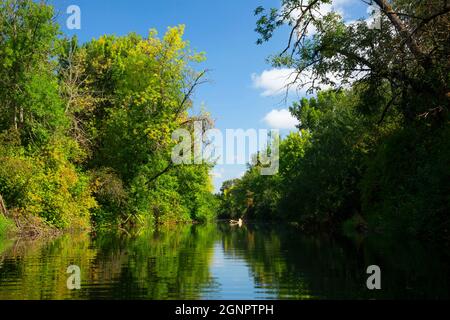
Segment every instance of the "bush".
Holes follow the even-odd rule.
[[[0,149],[0,161],[2,165],[0,169],[0,192],[3,196],[10,209],[19,212],[24,215],[29,215],[43,218],[50,225],[61,229],[70,228],[89,228],[90,209],[95,208],[97,204],[91,194],[89,186],[89,177],[85,174],[79,172],[56,142],[42,151],[27,155],[23,148],[9,145]]]
[[[15,230],[15,226],[13,222],[5,217],[1,212],[0,214],[0,239],[4,238]]]

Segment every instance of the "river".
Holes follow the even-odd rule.
[[[181,225],[173,227],[161,227],[153,231],[142,231],[135,235],[65,235],[54,240],[16,241],[0,241],[0,299],[201,299],[383,299],[450,298],[450,266],[447,259],[439,254],[439,250],[425,246],[416,241],[392,241],[368,238],[354,239],[304,235],[297,229],[287,225],[249,224],[242,227],[231,226],[226,223],[213,223],[205,225]],[[366,284],[369,275],[365,271],[369,265],[378,265],[381,270],[381,290],[368,290]],[[74,264],[80,268],[81,290],[69,290],[67,286],[67,267]]]

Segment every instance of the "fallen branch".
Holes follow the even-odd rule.
[[[9,214],[5,204],[1,195],[0,196],[0,211],[5,217],[9,217]]]

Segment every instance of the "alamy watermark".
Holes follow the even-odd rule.
[[[369,28],[370,29],[380,30],[381,28],[382,15],[381,10],[378,6],[372,4],[367,7],[367,13],[368,13],[370,17],[366,20]]]
[[[370,275],[366,281],[366,285],[369,290],[380,290],[381,288],[381,270],[379,266],[375,265],[372,265],[367,268],[366,273]]]
[[[80,30],[81,28],[81,10],[79,6],[75,5],[71,5],[67,8],[66,12],[69,16],[66,21],[66,25],[69,30]]]
[[[173,132],[172,139],[177,142],[176,146],[172,149],[172,162],[177,165],[186,164],[199,164],[206,163],[225,164],[229,165],[238,164],[257,163],[261,169],[261,175],[274,175],[278,173],[279,167],[279,130],[273,129],[269,130],[265,129],[249,129],[244,131],[243,129],[226,129],[225,134],[219,129],[212,129],[204,130],[202,121],[196,121],[194,124],[194,131],[193,135],[188,129],[178,129]]]
[[[70,275],[67,280],[67,288],[70,290],[80,290],[81,288],[81,270],[79,266],[75,265],[71,265],[67,268],[66,273],[70,274]]]

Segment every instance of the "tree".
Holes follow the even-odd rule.
[[[59,129],[64,127],[65,123],[64,110],[58,92],[57,78],[54,76],[55,66],[51,58],[54,53],[54,47],[59,27],[53,22],[53,11],[52,7],[29,0],[5,0],[0,2],[0,98],[2,102],[0,109],[0,130],[6,130],[12,127],[19,131],[24,144],[38,144],[47,142],[51,134]]]
[[[411,235],[448,242],[448,184],[450,156],[448,152],[449,60],[449,23],[450,9],[448,1],[429,1],[373,0],[383,13],[380,30],[373,30],[362,20],[347,25],[338,14],[329,9],[332,0],[283,0],[280,9],[272,9],[268,12],[260,6],[255,12],[259,17],[256,30],[261,36],[257,43],[269,41],[276,29],[286,24],[291,27],[287,47],[271,59],[273,66],[291,68],[296,77],[290,85],[306,87],[317,96],[293,104],[289,110],[299,121],[300,133],[291,134],[282,141],[280,148],[280,183],[281,195],[275,210],[275,215],[300,222],[302,227],[313,229],[324,226],[328,230],[339,230],[344,224],[360,231],[367,228],[395,235]],[[257,199],[272,187],[250,188],[258,178],[251,175],[251,168],[242,179],[233,182],[232,190],[240,190],[223,199],[233,205],[241,202],[245,190],[251,190],[251,200]],[[322,92],[324,85],[331,88]]]
[[[433,1],[373,0],[372,3],[378,6],[382,13],[381,29],[370,29],[363,19],[347,25],[336,12],[324,10],[332,4],[333,0],[283,0],[280,9],[272,9],[268,12],[259,6],[254,13],[259,16],[256,30],[260,35],[259,44],[269,40],[277,28],[288,23],[291,30],[286,48],[279,54],[272,58],[273,65],[277,67],[285,66],[294,69],[297,75],[292,84],[303,86],[312,91],[327,85],[336,88],[357,83],[366,88],[365,93],[367,100],[371,101],[370,108],[366,111],[378,114],[381,122],[391,108],[397,108],[408,122],[421,119],[436,120],[440,123],[446,118],[450,100],[448,75],[450,66],[449,53],[450,34],[446,32],[450,27],[450,5],[448,1],[438,0]],[[375,103],[383,97],[387,89],[389,93],[388,101],[384,103]]]
[[[175,144],[172,138],[172,132],[181,127],[191,130],[194,119],[209,122],[208,116],[190,117],[187,112],[192,104],[191,97],[196,87],[204,81],[205,71],[197,72],[188,65],[203,60],[203,55],[191,51],[183,39],[184,26],[170,28],[161,39],[153,29],[145,38],[134,33],[124,37],[105,36],[79,47],[70,42],[64,45],[65,49],[61,61],[60,76],[68,104],[67,109],[72,121],[77,140],[86,141],[90,157],[85,165],[93,170],[99,186],[98,194],[105,209],[96,214],[97,220],[136,223],[154,219],[158,222],[196,219],[203,220],[210,214],[210,209],[206,209],[210,191],[209,164],[197,166],[175,166],[171,160],[171,151]],[[107,189],[106,181],[114,181],[115,188]],[[117,194],[121,195],[127,201],[117,201]]]

